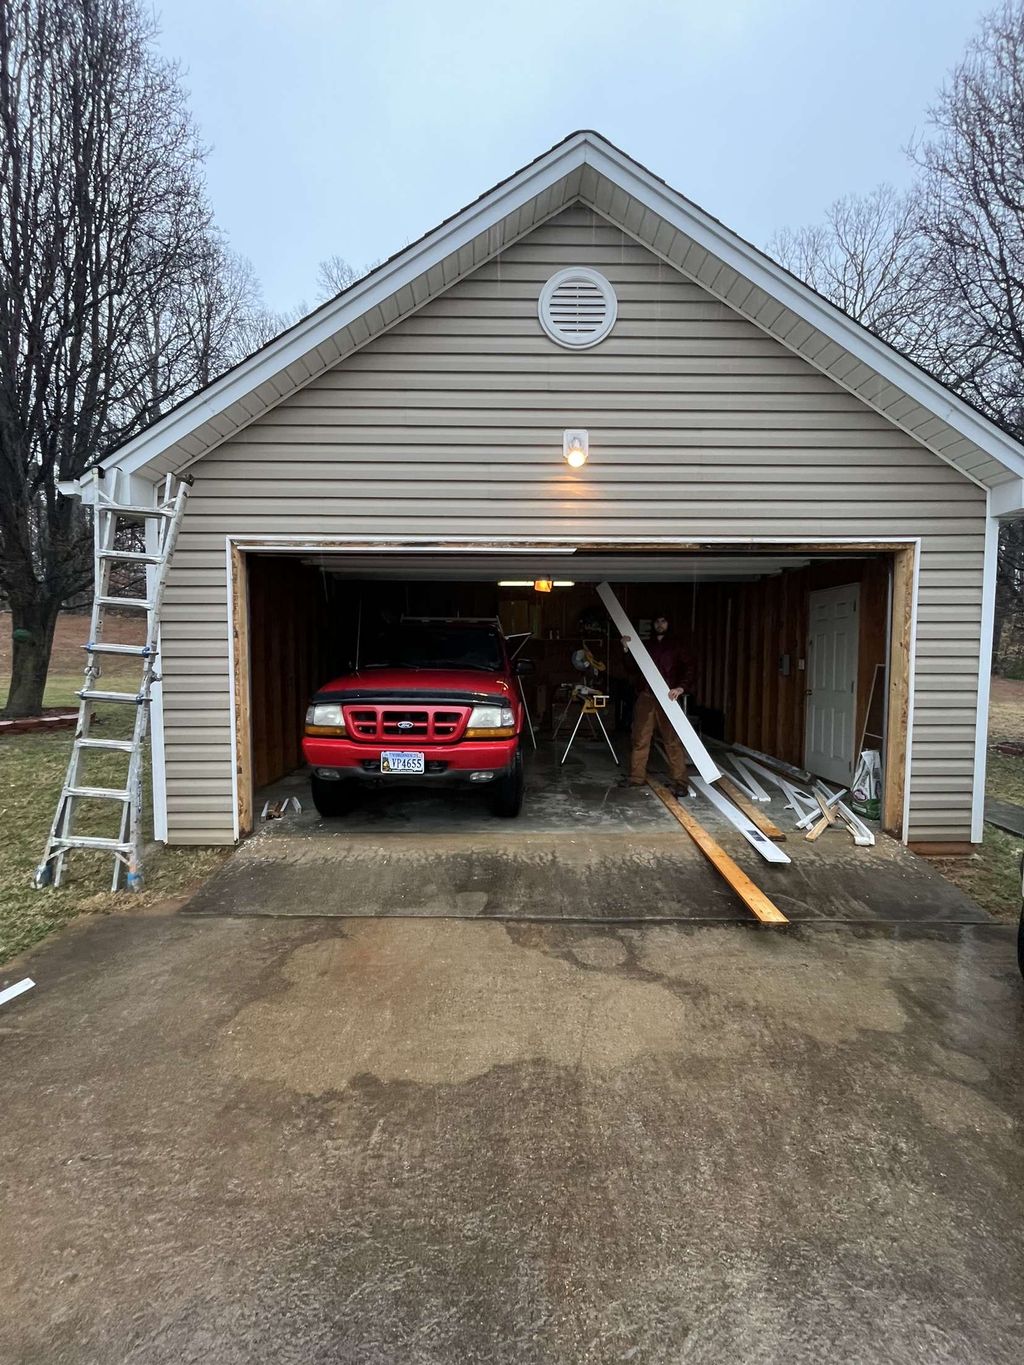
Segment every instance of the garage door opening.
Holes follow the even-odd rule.
[[[883,769],[882,828],[898,837],[902,831],[909,688],[909,646],[913,580],[913,546],[792,546],[708,548],[678,553],[629,549],[417,550],[398,546],[379,550],[288,545],[232,551],[239,832],[248,833],[267,798],[296,793],[309,809],[301,746],[304,713],[314,691],[350,671],[373,636],[408,618],[497,620],[506,636],[528,637],[520,652],[532,669],[519,679],[537,742],[523,736],[528,775],[526,815],[541,819],[546,806],[629,827],[636,814],[607,798],[628,762],[635,676],[595,588],[609,580],[642,639],[660,612],[695,660],[689,712],[706,740],[743,744],[845,787],[863,747],[880,753]],[[483,803],[369,789],[363,819],[386,820],[397,812],[405,827],[471,828],[487,818]],[[578,715],[572,687],[587,680],[609,697],[602,714],[617,764],[593,716],[584,718],[567,760],[563,749]]]

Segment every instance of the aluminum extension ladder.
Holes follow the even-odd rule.
[[[60,885],[66,854],[73,849],[107,850],[114,858],[112,890],[118,890],[122,875],[129,890],[142,888],[143,752],[149,724],[151,684],[156,681],[160,611],[167,573],[188,496],[188,483],[168,476],[156,506],[150,507],[117,502],[119,471],[111,471],[105,481],[98,471],[83,501],[94,503],[94,592],[83,689],[79,690],[80,706],[72,752],[43,858],[34,875],[35,887]],[[79,835],[73,829],[77,801],[108,801],[121,808],[118,837]],[[96,787],[82,780],[83,755],[93,751],[114,751],[129,755],[125,787]],[[90,733],[94,705],[99,702],[127,704],[136,707],[131,739],[94,738]],[[138,656],[143,672],[136,692],[123,692],[98,688],[102,655]],[[144,611],[148,620],[145,645],[106,643],[103,637],[106,612],[111,609]],[[111,593],[111,569],[116,565],[136,565],[145,567],[147,588],[144,597],[121,597]],[[119,523],[141,523],[146,527],[145,552],[116,548]]]

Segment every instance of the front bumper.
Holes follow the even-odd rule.
[[[386,745],[355,743],[349,740],[306,736],[302,742],[303,755],[307,763],[324,778],[329,774],[348,780],[378,780],[393,784],[420,784],[472,782],[474,773],[491,772],[495,779],[511,770],[519,742],[517,736],[506,740],[466,741],[448,745]],[[396,751],[405,748],[412,752],[423,752],[426,771],[422,774],[389,774],[382,776],[380,772],[380,757],[383,750]]]

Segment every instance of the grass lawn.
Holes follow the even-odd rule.
[[[38,891],[32,887],[32,874],[43,852],[70,753],[72,730],[10,735],[0,738],[0,951],[0,965],[81,913],[106,913],[149,906],[181,895],[197,885],[225,858],[224,850],[185,848],[156,850],[146,858],[144,891],[131,895],[111,893],[112,858],[106,854],[77,851],[67,859],[62,887]],[[88,628],[87,616],[63,617],[58,630],[53,669],[48,680],[44,705],[77,707],[84,657],[80,647]],[[127,769],[126,754],[100,752],[88,755],[87,784],[124,787]],[[83,833],[116,835],[119,816],[111,803],[82,802],[75,826]],[[92,729],[98,737],[128,735],[133,718],[129,708],[106,706]],[[139,661],[114,656],[104,668],[103,683],[111,688],[135,686],[140,675]],[[6,689],[7,661],[3,653],[9,646],[9,622],[0,618],[0,672]],[[108,638],[131,642],[138,625],[126,622],[118,633],[108,632]],[[147,840],[152,837],[147,810]]]
[[[1015,920],[1020,916],[1021,902],[1019,865],[1024,843],[1020,838],[986,824],[982,848],[968,858],[936,860],[936,867],[984,909],[998,919]],[[989,730],[990,745],[1003,740],[1024,741],[1024,681],[993,678]],[[1024,757],[1000,755],[989,749],[987,767],[987,792],[990,797],[1024,805]]]

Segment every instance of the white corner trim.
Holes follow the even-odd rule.
[[[227,597],[227,664],[229,684],[230,746],[231,787],[232,795],[232,826],[234,843],[238,843],[240,836],[238,770],[238,729],[234,658],[234,599],[232,569],[232,553],[233,539],[229,534],[225,539],[225,562]]]
[[[998,554],[999,520],[993,512],[990,498],[989,515],[986,521],[982,606],[974,764],[971,839],[975,844],[983,841],[987,768],[988,726],[991,686],[991,672]]]

